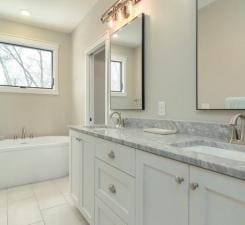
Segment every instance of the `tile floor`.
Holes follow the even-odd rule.
[[[69,184],[68,177],[58,179],[29,185],[28,185],[2,190],[0,190],[0,225],[87,225],[87,224],[77,209],[73,206],[71,198],[69,192]]]

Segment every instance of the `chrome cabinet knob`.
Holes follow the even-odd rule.
[[[116,189],[115,185],[110,185],[109,187],[109,191],[114,194],[116,193]]]
[[[81,142],[83,140],[80,138],[76,138],[77,141]]]
[[[175,179],[176,183],[178,184],[182,184],[184,182],[184,178],[182,177],[178,177],[178,175]]]
[[[115,159],[115,155],[114,151],[110,151],[110,153],[108,153],[108,157],[112,159]]]
[[[197,183],[192,183],[191,182],[190,187],[192,190],[196,190],[199,186],[199,184]]]

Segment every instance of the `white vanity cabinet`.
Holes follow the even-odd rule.
[[[90,224],[94,224],[94,167],[95,145],[95,139],[89,136],[80,134],[81,133],[71,131],[70,136],[71,134],[71,140],[70,163],[70,169],[71,189],[72,195],[75,202],[77,206],[83,215]]]
[[[110,220],[117,221],[117,218],[120,218],[124,225],[135,225],[135,154],[136,150],[125,146],[113,143],[107,141],[97,140],[96,145],[95,175],[95,191],[96,197],[102,201],[107,207],[111,209],[111,215],[107,215]],[[104,219],[101,215],[102,211],[106,211],[104,206],[98,203],[98,205],[95,210],[96,215],[95,218],[98,224],[105,224],[100,221]],[[120,225],[120,222],[115,222],[111,223],[108,221],[106,225],[111,224],[116,225]]]
[[[70,179],[71,193],[74,201],[77,206],[78,206],[79,202],[80,188],[80,183],[79,185],[80,179],[80,153],[82,150],[83,146],[81,141],[79,141],[78,137],[71,135],[70,138],[71,138],[70,149]],[[72,131],[71,134],[73,133]]]
[[[161,225],[165,224],[172,225],[188,225],[188,189],[189,185],[188,166],[185,164],[139,151],[136,154],[136,225]]]
[[[233,178],[186,164],[122,145],[80,133],[72,130],[70,133],[71,137],[70,165],[71,187],[72,194],[77,206],[83,215],[91,225],[205,225],[245,225],[245,181]]]
[[[126,223],[119,218],[119,217],[114,214],[110,208],[105,205],[102,201],[97,198],[96,197],[95,206],[95,225],[126,225]]]
[[[245,181],[240,180],[208,171],[206,170],[194,167],[190,167],[190,225],[245,225]]]
[[[138,151],[136,155],[136,225],[162,225],[164,223],[171,225],[245,225],[245,181],[240,180],[202,169],[146,153]]]

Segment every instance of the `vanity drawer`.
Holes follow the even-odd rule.
[[[98,225],[127,225],[126,223],[121,220],[118,216],[113,213],[111,209],[110,209],[100,200],[96,198],[95,203],[95,224]]]
[[[108,165],[102,161],[96,159],[95,174],[95,192],[98,198],[99,198],[106,204],[118,215],[125,221],[129,224],[134,224],[135,196],[135,179],[131,176],[123,172],[122,172],[115,168]]]
[[[136,157],[135,155],[136,153],[135,149],[124,146],[106,141],[100,141],[96,143],[96,157],[119,169],[131,175],[135,176],[135,161]]]

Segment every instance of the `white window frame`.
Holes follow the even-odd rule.
[[[9,93],[13,93],[34,94],[38,94],[55,95],[59,95],[59,89],[58,66],[59,46],[58,44],[54,43],[49,43],[30,39],[17,37],[6,35],[0,35],[0,42],[5,42],[5,43],[21,45],[28,47],[38,48],[48,50],[53,52],[53,73],[54,85],[52,89],[31,88],[25,87],[27,88],[15,87],[8,87],[0,86],[0,92]]]
[[[119,55],[116,55],[112,54],[111,59],[111,61],[118,61],[122,62],[122,75],[123,87],[123,91],[121,92],[114,92],[110,90],[111,92],[111,96],[116,97],[126,97],[127,95],[127,85],[126,81],[127,81],[126,77],[127,61],[127,57]]]

